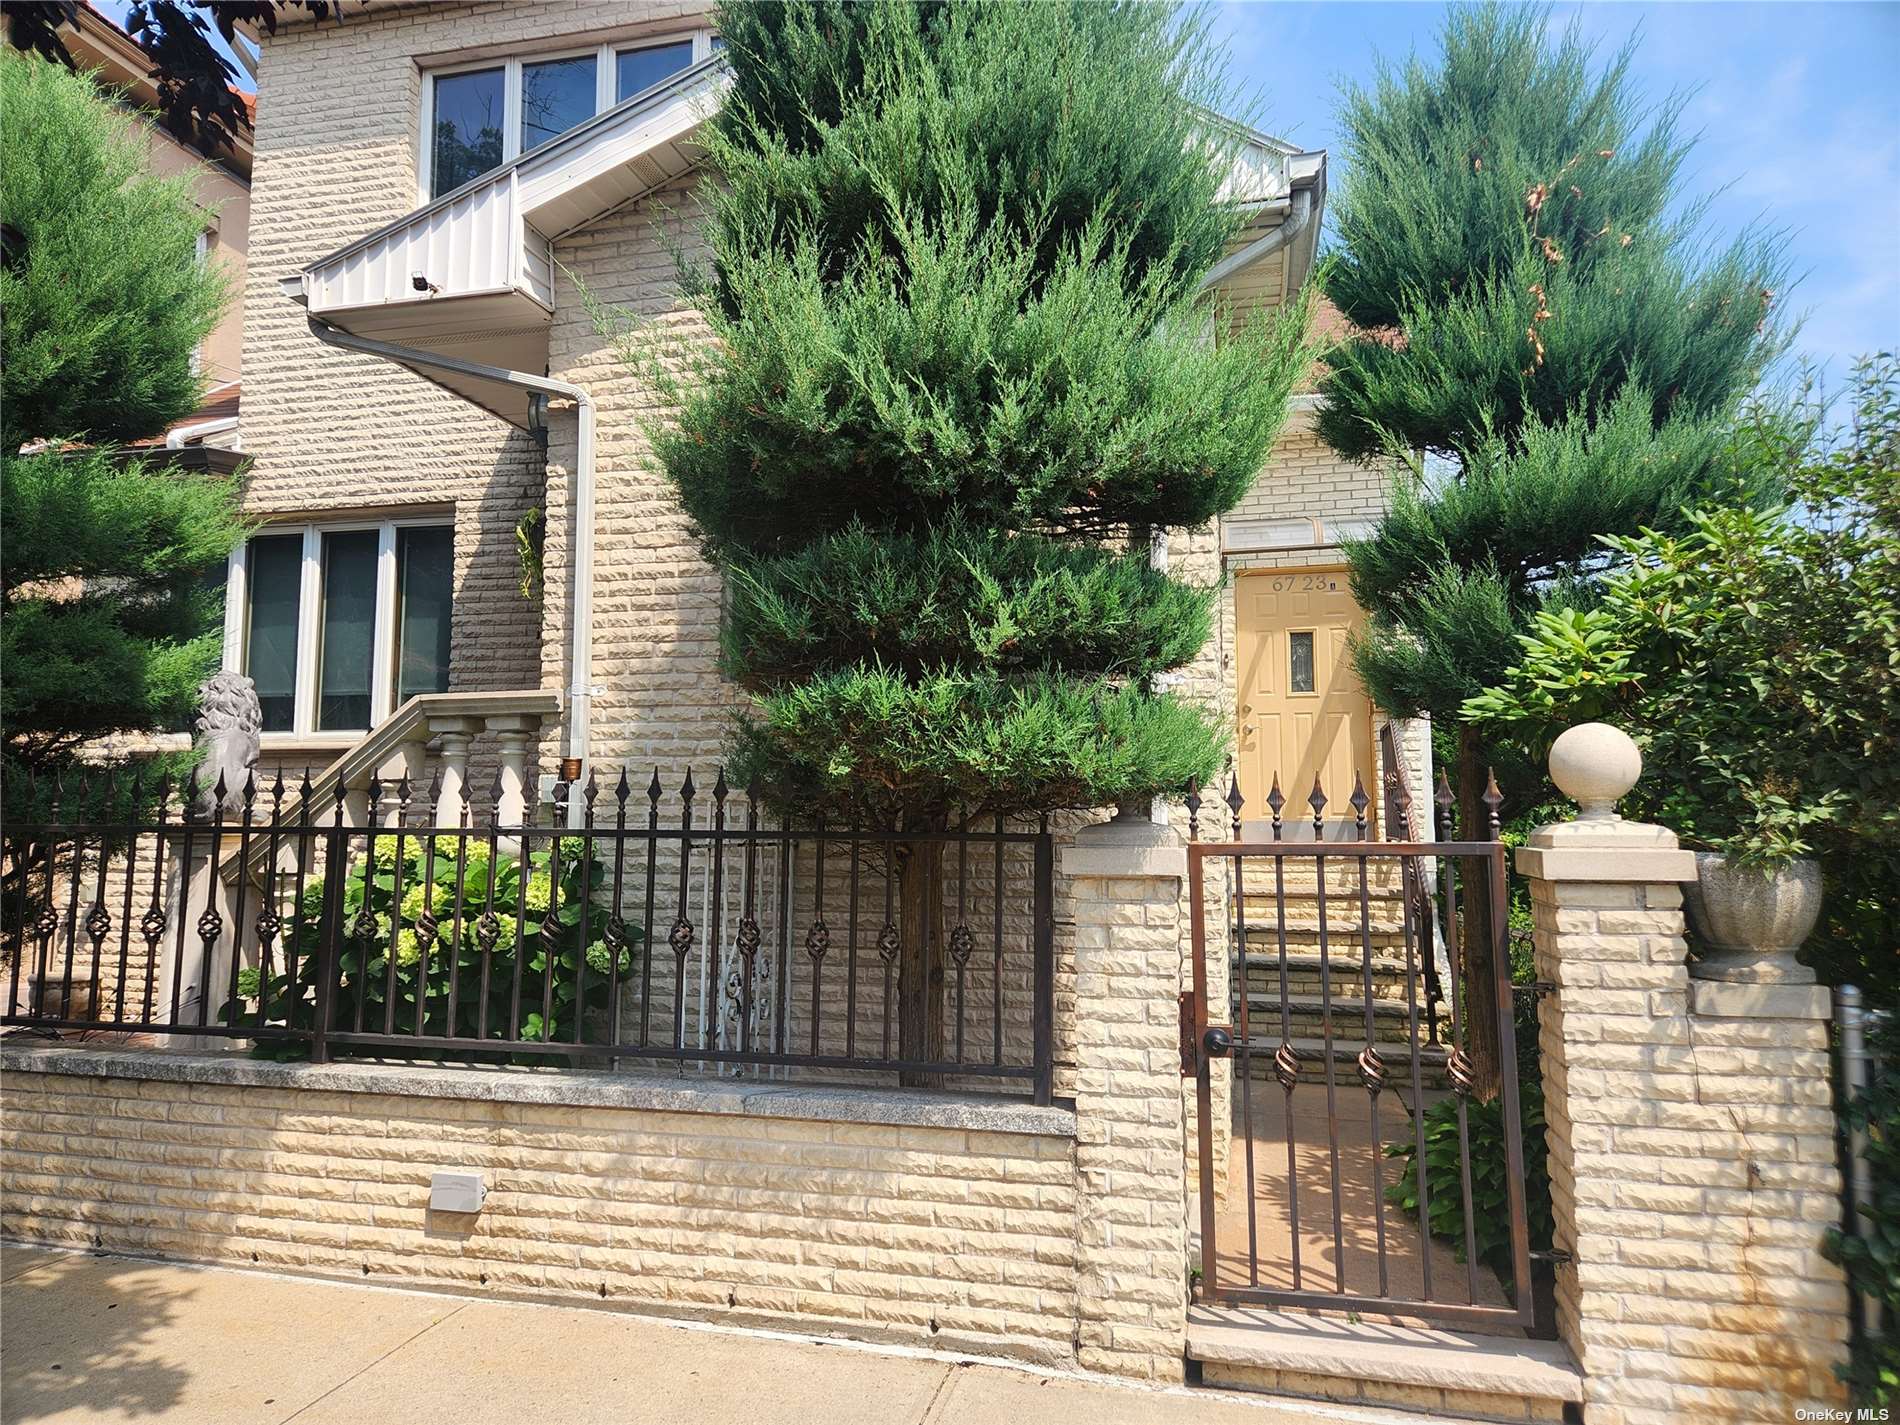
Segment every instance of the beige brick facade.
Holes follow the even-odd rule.
[[[371,512],[452,511],[456,554],[450,686],[455,689],[538,688],[543,673],[543,610],[519,592],[515,525],[544,499],[543,457],[530,437],[392,363],[323,346],[308,332],[303,310],[281,294],[278,284],[311,262],[417,207],[422,65],[542,48],[560,36],[632,34],[670,28],[706,7],[667,0],[380,7],[337,24],[285,23],[262,43],[244,335],[245,443],[254,459],[245,504],[258,518],[359,516]],[[476,785],[485,785],[492,749],[478,749]],[[302,749],[272,749],[296,764],[310,758]]]

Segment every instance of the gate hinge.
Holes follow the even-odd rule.
[[[1530,982],[1512,985],[1513,993],[1527,995],[1539,999],[1556,993],[1558,988],[1554,982],[1546,980],[1538,980]]]
[[[1553,1248],[1549,1249],[1533,1249],[1528,1253],[1529,1257],[1535,1260],[1546,1261],[1558,1266],[1568,1265],[1572,1263],[1574,1259],[1571,1253],[1562,1249]]]

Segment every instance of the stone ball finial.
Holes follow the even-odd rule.
[[[1615,805],[1636,783],[1642,772],[1642,756],[1635,742],[1623,731],[1601,721],[1574,725],[1557,738],[1547,759],[1550,773],[1559,790],[1579,804],[1581,821],[1620,821]]]

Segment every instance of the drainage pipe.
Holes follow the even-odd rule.
[[[591,698],[591,661],[595,504],[595,407],[588,393],[576,384],[357,336],[307,314],[311,334],[328,345],[376,356],[405,365],[420,366],[516,387],[529,395],[572,400],[577,406],[578,428],[571,538],[573,610],[568,688],[565,703],[564,758],[581,762],[583,781],[589,754]],[[578,825],[585,809],[582,797],[568,797],[569,825]]]

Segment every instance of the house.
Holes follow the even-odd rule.
[[[658,765],[665,775],[717,762],[733,693],[715,674],[720,585],[640,440],[645,396],[613,360],[577,288],[664,326],[691,320],[674,288],[672,244],[694,245],[695,131],[716,106],[725,79],[704,11],[688,4],[396,8],[373,2],[339,27],[287,16],[261,58],[254,258],[245,308],[250,512],[268,523],[232,563],[226,665],[258,681],[268,756],[324,764],[420,691],[558,689],[566,697],[562,728],[543,728],[541,766],[563,755],[606,767]],[[1234,573],[1225,627],[1185,684],[1235,710],[1240,788],[1257,809],[1277,772],[1289,788],[1325,776],[1341,809],[1355,771],[1373,778],[1374,713],[1344,662],[1344,637],[1355,618],[1336,544],[1378,512],[1382,482],[1337,461],[1310,431],[1312,397],[1304,397],[1252,495],[1218,530],[1173,537],[1196,574]],[[1230,197],[1247,217],[1208,285],[1231,313],[1287,301],[1311,270],[1325,208],[1326,156],[1237,128],[1238,156]],[[524,597],[523,551],[539,550],[540,599]],[[352,104],[328,105],[346,67]],[[581,391],[593,430],[580,434]]]
[[[210,451],[242,451],[239,427],[240,373],[254,148],[248,135],[240,135],[216,154],[205,154],[154,122],[144,126],[150,166],[159,175],[191,173],[194,195],[205,217],[198,244],[198,261],[222,266],[230,276],[233,299],[196,354],[196,363],[208,386],[202,407],[137,448],[149,459],[153,450],[193,452],[164,458],[182,467],[231,473],[238,460]],[[60,33],[75,66],[94,72],[102,87],[118,94],[121,103],[143,118],[158,113],[157,82],[145,53],[117,24],[89,3],[77,6],[72,29]],[[254,111],[254,100],[246,96],[246,107]]]
[[[1492,1141],[1470,1135],[1469,1018],[1495,1014],[1508,1047],[1513,990],[1459,999],[1456,897],[1507,893],[1502,842],[1415,845],[1380,763],[1423,779],[1422,729],[1381,730],[1344,657],[1353,609],[1338,543],[1381,512],[1377,473],[1341,466],[1315,438],[1306,396],[1246,501],[1213,529],[1168,532],[1154,556],[1227,588],[1225,617],[1178,684],[1234,719],[1240,806],[1200,803],[1202,845],[1141,817],[921,831],[758,817],[715,771],[738,695],[716,672],[722,587],[641,436],[654,399],[601,336],[580,292],[690,337],[674,252],[695,250],[696,139],[728,78],[698,3],[420,4],[370,0],[320,24],[293,11],[262,42],[244,350],[248,510],[261,524],[230,564],[224,662],[256,684],[264,762],[293,784],[226,790],[218,814],[137,829],[108,905],[109,836],[57,826],[18,876],[8,1022],[38,1034],[130,1029],[198,1050],[272,1041],[311,1063],[119,1046],[7,1045],[5,1230],[28,1240],[648,1309],[1006,1357],[1178,1385],[1196,1360],[1207,1384],[1509,1420],[1566,1418],[1587,1392],[1609,1419],[1778,1418],[1830,1393],[1846,1294],[1817,1237],[1838,1206],[1824,1005],[1797,986],[1690,985],[1674,833],[1602,815],[1539,830],[1525,859],[1541,982],[1561,996],[1543,1023],[1560,1341],[1524,1341],[1535,1316],[1515,1075],[1502,1076]],[[1237,129],[1229,194],[1244,222],[1209,281],[1227,311],[1287,301],[1310,273],[1326,200],[1326,156]],[[1453,1111],[1466,1241],[1493,1206],[1509,1270],[1454,1252],[1387,1192],[1435,1108]],[[1699,1044],[1774,1045],[1782,1058],[1768,1115],[1753,1061]],[[1633,758],[1620,751],[1575,783],[1597,805]],[[1291,804],[1284,829],[1261,812],[1277,779]],[[653,767],[649,788],[587,781]],[[1331,799],[1307,817],[1303,789],[1317,777]],[[1449,1019],[1428,990],[1443,961]],[[1765,1382],[1729,1363],[1772,1360]]]

